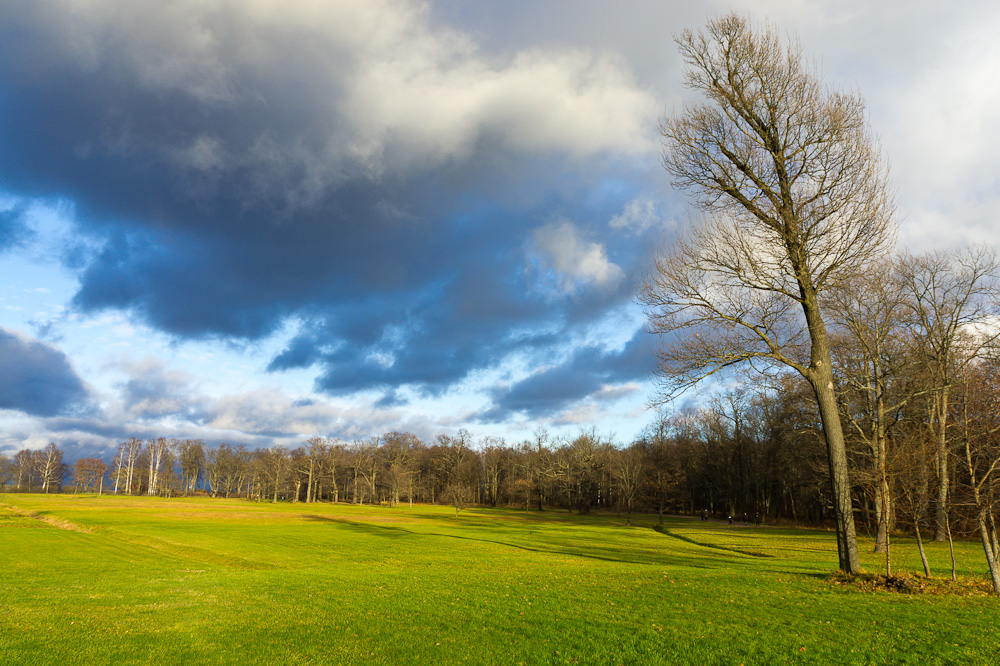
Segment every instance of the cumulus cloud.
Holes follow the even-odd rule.
[[[613,229],[626,230],[634,234],[642,234],[660,221],[656,208],[656,202],[650,198],[645,197],[629,200],[622,212],[612,217],[608,225]]]
[[[531,250],[544,264],[558,275],[561,287],[564,291],[571,292],[581,286],[592,285],[600,287],[614,287],[625,277],[622,269],[608,259],[603,244],[584,240],[576,226],[567,220],[548,224],[534,231],[531,242]]]
[[[187,373],[169,369],[162,361],[151,357],[147,357],[139,360],[121,362],[119,366],[127,375],[128,379],[120,385],[123,404],[129,421],[157,419],[168,416],[179,417],[196,422],[206,398],[197,394],[192,385],[195,380]]]
[[[620,349],[608,349],[601,345],[578,346],[568,359],[539,369],[513,384],[497,387],[492,394],[492,405],[480,415],[485,422],[501,422],[516,414],[540,417],[559,413],[567,406],[586,399],[600,403],[613,401],[626,396],[635,390],[635,382],[646,380],[655,365],[650,353],[648,335],[640,328]]]
[[[85,405],[89,398],[87,389],[63,352],[52,346],[7,329],[0,328],[0,409],[15,410],[38,416],[53,416],[72,412]]]

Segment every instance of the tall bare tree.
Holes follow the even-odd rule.
[[[704,32],[685,31],[675,40],[686,63],[685,85],[706,98],[706,102],[688,105],[660,124],[664,145],[663,162],[675,185],[691,193],[706,219],[676,241],[673,250],[656,258],[655,270],[640,287],[638,298],[647,310],[650,331],[663,335],[664,343],[658,353],[663,401],[715,372],[747,361],[756,369],[779,364],[800,372],[815,392],[827,447],[841,569],[850,573],[859,569],[846,451],[833,380],[830,347],[822,309],[824,296],[831,287],[850,281],[864,264],[890,250],[895,238],[894,204],[885,164],[867,123],[864,100],[858,95],[829,90],[806,61],[796,40],[786,45],[773,25],[757,30],[744,16],[731,14],[710,22]]]

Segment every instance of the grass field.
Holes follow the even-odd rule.
[[[830,532],[723,525],[678,518],[655,530],[655,518],[640,516],[630,528],[613,516],[471,508],[456,518],[450,507],[367,507],[321,504],[257,504],[236,500],[0,495],[0,664],[419,664],[997,664],[1000,659],[1000,599],[861,591],[830,582],[836,563],[835,542]],[[982,576],[986,569],[977,543],[959,543],[958,562],[964,571]],[[916,571],[920,565],[913,542],[898,541],[894,566]],[[948,573],[947,545],[928,544],[938,576]],[[868,541],[861,543],[868,570],[881,567]]]

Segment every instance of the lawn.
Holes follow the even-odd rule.
[[[57,495],[0,495],[0,664],[158,664],[869,664],[996,664],[1000,650],[1000,598],[864,592],[830,581],[836,562],[835,540],[829,532],[719,524],[676,518],[657,528],[655,518],[640,515],[631,528],[613,515],[578,516],[565,513],[469,508],[456,517],[450,507],[380,507],[322,504],[259,504],[238,500],[136,498]],[[984,577],[985,564],[977,543],[959,543],[957,554],[961,573]],[[894,568],[919,569],[914,543],[900,539],[895,546]],[[933,569],[941,577],[950,573],[947,544],[928,544]],[[862,540],[864,565],[871,571],[882,567],[868,540]]]

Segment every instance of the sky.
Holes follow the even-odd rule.
[[[56,442],[70,458],[108,455],[127,437],[201,438],[210,443],[295,446],[314,435],[356,440],[391,431],[409,431],[427,440],[460,430],[517,442],[543,427],[555,438],[591,428],[625,443],[652,420],[654,347],[633,294],[643,271],[692,215],[689,200],[672,189],[660,162],[659,121],[692,99],[672,36],[735,9],[798,40],[829,86],[862,94],[898,191],[901,247],[916,252],[980,243],[1000,245],[1000,84],[1000,7],[991,2],[748,1],[744,2],[545,0],[298,0],[8,0],[0,4],[0,454]]]

